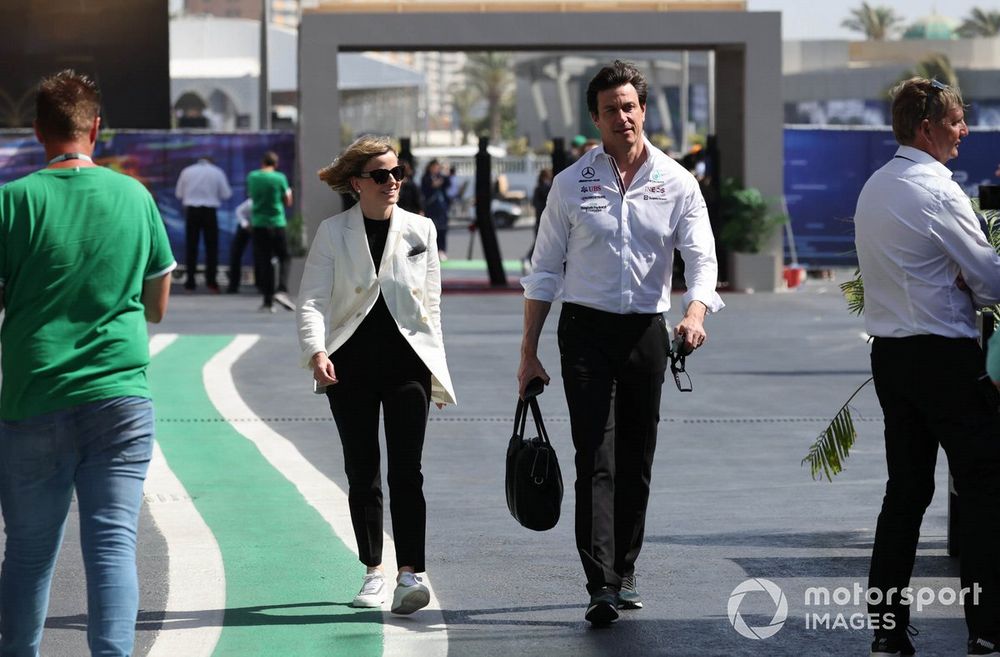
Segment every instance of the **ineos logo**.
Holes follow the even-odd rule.
[[[787,617],[788,609],[786,597],[778,586],[770,580],[759,578],[745,580],[733,590],[728,601],[727,609],[730,622],[735,630],[741,635],[750,639],[759,640],[771,637],[781,629]],[[770,623],[764,626],[754,627],[748,626],[739,612],[739,607],[748,592],[764,592],[769,595],[775,606],[775,610]]]

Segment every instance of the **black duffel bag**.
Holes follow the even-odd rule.
[[[556,454],[545,430],[537,400],[537,393],[526,392],[526,400],[518,400],[514,423],[514,431],[507,448],[505,482],[507,505],[513,517],[524,527],[537,531],[545,531],[555,526],[559,519],[563,494],[563,483]],[[538,435],[532,438],[525,438],[526,423],[529,407],[533,417]]]

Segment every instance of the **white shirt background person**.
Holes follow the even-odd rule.
[[[190,291],[196,288],[195,273],[197,268],[199,243],[204,235],[205,257],[205,281],[209,291],[219,292],[216,278],[218,257],[218,229],[217,210],[224,201],[232,196],[232,191],[224,172],[205,157],[181,171],[174,192],[185,208],[185,259],[186,277],[185,288]]]
[[[935,468],[939,446],[944,448],[960,501],[961,573],[962,587],[982,586],[979,604],[963,606],[970,635],[969,654],[1000,654],[1000,577],[996,564],[996,547],[1000,541],[1000,422],[997,409],[1000,398],[985,373],[983,353],[976,341],[975,308],[1000,302],[1000,258],[984,237],[967,197],[953,180],[945,163],[958,155],[959,146],[968,133],[959,92],[936,81],[913,77],[895,88],[892,108],[894,136],[901,145],[892,159],[872,175],[860,193],[855,218],[855,241],[864,282],[866,331],[873,336],[871,358],[874,382],[885,419],[884,438],[888,478],[876,529],[868,586],[882,592],[883,600],[869,606],[875,635],[871,654],[914,654],[907,632],[910,608],[896,599],[889,602],[886,592],[909,586],[923,515],[933,496]]]

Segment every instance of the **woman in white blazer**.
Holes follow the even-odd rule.
[[[312,369],[317,387],[324,387],[341,439],[349,488],[349,505],[361,562],[368,568],[353,606],[376,607],[383,605],[386,588],[382,565],[382,500],[378,422],[380,406],[384,417],[392,522],[398,570],[391,611],[405,615],[427,605],[430,593],[418,573],[424,572],[425,504],[422,490],[421,455],[430,403],[455,404],[455,397],[446,362],[440,319],[440,268],[433,221],[396,207],[404,173],[388,138],[365,136],[357,140],[318,175],[335,191],[354,195],[359,201],[353,208],[325,220],[319,227],[307,259],[300,290],[297,318],[303,365]]]

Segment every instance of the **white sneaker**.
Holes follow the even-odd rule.
[[[430,602],[429,589],[424,585],[421,577],[409,572],[403,572],[399,576],[394,594],[391,613],[403,615],[410,614],[426,606]]]
[[[362,587],[351,603],[351,607],[370,608],[380,607],[385,602],[385,583],[384,576],[381,572],[367,573],[363,579]]]

